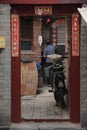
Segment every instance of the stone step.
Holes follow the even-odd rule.
[[[31,122],[28,123],[14,124],[11,125],[10,130],[87,130],[87,128],[81,128],[80,124],[76,124],[68,123],[69,122],[66,123],[62,123],[60,122],[56,123],[58,122],[54,123],[53,122],[51,123],[45,123],[47,122],[39,123],[29,123]]]

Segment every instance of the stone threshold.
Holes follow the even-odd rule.
[[[10,130],[87,130],[87,128],[81,128],[81,125],[79,124],[67,122],[22,122],[19,124],[14,124],[16,123],[11,124]]]

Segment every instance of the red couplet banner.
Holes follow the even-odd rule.
[[[72,56],[79,56],[79,14],[73,14],[72,17]]]
[[[19,55],[19,16],[17,14],[13,14],[15,15],[12,15],[12,57],[18,57]]]

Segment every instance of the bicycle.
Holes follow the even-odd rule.
[[[62,57],[63,58],[65,57],[57,54],[52,54],[54,55],[48,55],[48,58],[51,58],[53,61],[53,65],[50,69],[50,76],[52,76],[51,79],[52,92],[53,92],[55,100],[56,100],[56,106],[60,106],[61,108],[65,108],[66,106],[64,98],[65,95],[68,94],[68,91],[65,85],[65,79],[64,70],[65,68],[62,61]]]

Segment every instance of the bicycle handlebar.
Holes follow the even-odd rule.
[[[64,55],[52,54],[53,55],[48,55],[47,58],[49,58],[53,60],[61,59],[64,58],[68,58],[68,56]],[[21,58],[21,61],[24,62],[33,62],[35,60],[27,58],[25,57],[26,58]],[[32,57],[35,58],[46,58],[43,56],[34,56],[36,57]]]

